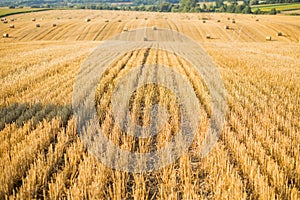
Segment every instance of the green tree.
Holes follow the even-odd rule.
[[[258,9],[254,11],[254,14],[262,14],[261,10],[259,9]]]
[[[180,12],[180,8],[179,5],[173,5],[171,9],[171,12]]]
[[[257,5],[258,4],[258,0],[250,0],[250,5]]]
[[[162,12],[170,12],[171,10],[171,4],[167,2],[163,2],[165,3],[160,4],[159,11]]]
[[[158,11],[158,10],[157,6],[151,5],[147,7],[147,11],[154,12]]]
[[[225,4],[224,3],[220,10],[220,12],[226,12],[227,10],[227,5]]]
[[[244,9],[244,5],[243,4],[241,5],[236,6],[235,11],[235,13],[242,13],[243,9]]]
[[[274,8],[272,8],[269,13],[271,15],[276,15],[277,13],[276,9]]]
[[[218,8],[222,7],[223,3],[223,0],[216,0],[216,7]]]
[[[146,9],[144,5],[141,5],[137,8],[139,8],[139,11],[146,11]]]
[[[251,9],[250,6],[246,6],[243,10],[242,13],[246,14],[250,14],[251,13]]]
[[[201,8],[198,6],[196,6],[194,10],[196,11],[194,12],[199,12],[197,13],[201,12]]]
[[[233,4],[231,4],[227,6],[226,11],[226,12],[233,13],[235,12],[236,6]]]
[[[180,0],[180,5],[183,9],[184,10],[188,12],[190,9],[196,7],[198,0]]]

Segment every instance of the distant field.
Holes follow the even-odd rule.
[[[252,6],[252,11],[256,11],[255,10],[259,9],[263,12],[267,12],[269,11],[273,8],[274,8],[278,11],[285,11],[292,10],[296,10],[300,9],[300,3],[295,3],[293,4],[275,4],[271,5],[273,4],[264,5]]]
[[[30,12],[34,12],[46,10],[50,10],[49,9],[43,8],[20,8],[10,9],[5,7],[1,7],[0,10],[0,17],[6,16],[14,14],[25,13]]]
[[[281,12],[282,14],[291,15],[296,15],[294,16],[299,15],[300,15],[300,9],[296,10],[283,11]]]
[[[168,199],[244,200],[279,199],[300,200],[300,59],[299,16],[255,15],[220,13],[168,13],[85,10],[51,10],[49,11],[18,14],[7,17],[7,23],[0,22],[0,45],[0,170],[0,199],[135,199]],[[191,85],[199,107],[192,115],[199,123],[192,145],[178,160],[156,171],[133,173],[115,170],[98,160],[80,137],[73,111],[74,84],[80,72],[97,72],[92,61],[87,59],[91,57],[109,63],[102,76],[96,81],[95,106],[99,119],[99,127],[107,139],[119,149],[137,153],[153,152],[167,147],[185,122],[181,114],[186,112],[182,107],[179,96],[170,89],[177,88],[185,92],[182,82],[175,75],[174,71]],[[227,110],[221,136],[210,153],[203,157],[202,150],[207,131],[215,124],[212,113],[213,109],[210,90],[204,78],[207,74],[215,76],[210,69],[199,75],[197,69],[189,60],[179,54],[200,55],[202,48],[209,54],[220,74],[226,93]],[[115,90],[123,92],[125,98],[127,90],[117,87],[138,66],[142,66],[131,85],[140,86],[130,96],[128,103],[129,112],[125,119],[131,119],[133,123],[123,122],[129,129],[134,122],[141,127],[149,127],[153,104],[166,113],[163,126],[157,134],[148,138],[139,138],[124,130],[115,119],[112,100]],[[125,45],[117,45],[123,54],[103,50],[104,57],[92,54],[104,41],[119,34]],[[184,40],[176,42],[172,38],[178,34],[161,35],[165,29],[180,33],[192,39],[200,45],[193,53]],[[147,67],[156,65],[172,69],[171,73],[158,68],[147,72]],[[165,78],[167,87],[154,83],[161,77]],[[110,150],[108,160],[115,160],[118,153]],[[133,43],[138,45],[127,52],[125,48]],[[170,50],[165,50],[165,45],[172,45]],[[88,88],[86,83],[82,83],[82,89]],[[88,63],[88,67],[81,68],[83,63]],[[120,97],[120,103],[128,101]],[[127,160],[119,160],[126,164]],[[266,40],[266,35],[272,39]],[[149,163],[146,159],[144,165]]]

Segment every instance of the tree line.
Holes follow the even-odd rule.
[[[92,1],[86,0],[31,0],[11,1],[7,0],[2,3],[2,4],[6,3],[8,5],[12,8],[19,6],[30,6],[34,8],[43,7],[50,8],[65,7],[73,9],[82,9],[105,10],[124,10],[141,11],[164,12],[217,12],[240,13],[246,13],[244,14],[252,13],[251,6],[259,4],[259,0],[245,0],[241,1],[233,0],[227,0],[226,2],[223,0],[218,0],[211,2],[200,3],[199,0],[129,0],[130,2],[127,0],[94,0]],[[266,0],[262,2],[268,4],[277,3],[287,3],[300,2],[300,0]],[[272,9],[268,14],[275,14],[277,13],[276,9]],[[253,14],[265,14],[258,9]],[[115,2],[121,3],[118,5],[114,5]],[[122,2],[124,3],[122,6]]]

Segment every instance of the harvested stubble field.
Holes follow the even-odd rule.
[[[0,101],[0,199],[59,199],[63,198],[72,199],[300,199],[300,47],[299,43],[300,35],[299,17],[285,16],[263,16],[216,14],[175,14],[105,11],[64,11],[60,10],[14,15],[15,21],[0,25],[1,34],[8,33],[9,37],[0,39],[1,82]],[[198,42],[212,58],[218,68],[225,86],[228,108],[222,134],[215,148],[205,157],[200,157],[198,153],[201,149],[203,138],[209,126],[211,112],[209,94],[203,81],[187,60],[182,59],[175,54],[152,47],[126,53],[110,65],[108,70],[99,82],[96,99],[97,108],[101,111],[107,109],[108,113],[99,113],[100,123],[107,137],[126,150],[145,152],[157,148],[161,148],[178,129],[176,99],[166,90],[149,85],[134,93],[131,100],[131,109],[132,117],[138,124],[148,124],[149,104],[154,103],[161,103],[168,109],[171,116],[164,130],[159,134],[154,147],[152,141],[136,141],[132,138],[122,136],[109,113],[111,108],[109,100],[115,82],[134,66],[157,63],[172,67],[190,80],[200,104],[201,124],[190,151],[170,165],[157,171],[137,174],[112,170],[98,162],[93,155],[88,152],[77,135],[75,122],[72,112],[72,94],[74,81],[81,65],[88,56],[102,41],[122,32],[126,26],[129,30],[154,26],[169,29],[183,33]],[[266,41],[266,36],[272,36],[272,41]],[[10,23],[15,25],[14,30],[9,27]],[[85,18],[90,18],[91,22],[85,22]],[[282,32],[283,36],[277,36],[277,32]],[[228,18],[235,19],[234,25]],[[212,39],[205,39],[208,33]],[[38,29],[36,23],[41,24]],[[206,23],[202,22],[205,17]]]

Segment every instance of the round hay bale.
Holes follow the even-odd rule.
[[[233,18],[232,23],[235,23],[235,20]]]
[[[201,22],[206,23],[206,21],[204,20]]]
[[[153,25],[152,30],[157,30],[157,28],[158,27],[154,26]]]
[[[256,19],[256,21],[259,21],[259,19]]]
[[[105,19],[106,24],[108,22],[110,21],[107,19]]]
[[[145,19],[146,20],[148,20],[147,16]]]
[[[211,37],[208,33],[206,36],[206,39],[211,39]]]
[[[15,21],[15,19],[13,18],[9,20],[11,20],[11,22]]]
[[[10,28],[14,28],[16,27],[12,24],[11,23]]]
[[[227,25],[226,24],[224,28],[227,30],[229,29],[229,26]]]
[[[118,22],[122,22],[121,18],[120,20],[119,18]]]
[[[52,26],[55,27],[58,25],[55,23],[53,23]]]
[[[282,32],[278,32],[277,35],[278,36],[283,36]]]
[[[135,19],[138,19],[138,17],[135,17]]]
[[[228,17],[227,20],[230,20],[230,17]]]
[[[1,21],[5,21],[7,19],[5,18],[1,18]]]
[[[9,34],[8,33],[4,33],[3,36],[3,38],[8,38],[9,36]]]
[[[84,22],[90,22],[92,20],[88,18],[84,20],[86,21]]]
[[[217,20],[217,22],[221,22],[221,20]]]
[[[5,23],[5,24],[9,22],[6,20],[2,22]]]
[[[127,32],[128,30],[127,26],[126,28],[125,26],[123,29],[124,32]]]
[[[265,40],[266,38],[266,41],[271,41],[272,40],[271,36],[266,36]]]
[[[34,18],[32,18],[32,21],[36,21],[36,19]]]
[[[36,24],[36,27],[39,28],[40,26],[40,24]]]

